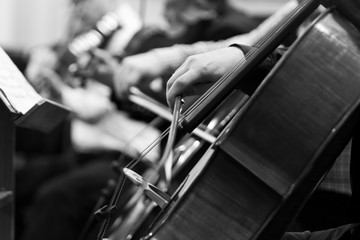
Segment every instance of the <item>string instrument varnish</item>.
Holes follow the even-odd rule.
[[[237,112],[235,116],[201,158],[174,194],[163,203],[162,210],[142,239],[166,240],[171,239],[191,240],[218,239],[240,240],[255,239],[259,240],[280,239],[287,227],[350,139],[353,131],[360,118],[360,85],[358,69],[360,62],[360,40],[358,10],[360,2],[355,0],[337,1],[320,15],[294,43],[251,96],[243,108]],[[286,21],[268,38],[261,42],[246,56],[247,60],[230,73],[219,80],[213,94],[209,92],[205,93],[207,99],[201,99],[180,118],[181,125],[191,131],[211,109],[236,87],[246,84],[246,75],[277,47],[290,30],[298,27],[304,19],[316,9],[321,1],[302,1]]]

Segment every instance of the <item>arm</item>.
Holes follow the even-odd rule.
[[[255,29],[250,32],[245,34],[239,35],[233,37],[222,41],[214,42],[198,42],[194,44],[188,45],[175,45],[171,47],[155,49],[145,54],[152,55],[156,61],[159,65],[163,66],[163,71],[174,72],[186,59],[186,58],[192,55],[203,53],[226,47],[234,43],[240,43],[246,45],[252,46],[264,37],[274,27],[290,12],[297,7],[298,3],[294,0],[290,0],[281,8],[263,22]]]
[[[126,96],[130,87],[141,83],[150,81],[155,78],[167,73],[173,73],[189,56],[207,52],[226,47],[235,42],[247,45],[252,45],[262,38],[275,26],[292,10],[297,6],[297,2],[295,0],[291,0],[274,14],[267,19],[254,30],[249,33],[233,37],[226,40],[215,42],[200,42],[189,45],[175,45],[170,47],[155,49],[148,52],[136,55],[125,57],[121,63],[116,66],[113,70],[112,78],[113,86],[117,96],[120,98]]]
[[[167,82],[167,102],[171,109],[173,107],[176,96],[202,95],[212,84],[243,61],[246,61],[244,57],[251,48],[245,45],[238,44],[234,44],[229,47],[219,49],[205,53],[194,55],[186,59],[186,60],[175,72]],[[280,58],[286,50],[285,48],[279,47],[266,59],[262,62],[250,76],[252,83],[245,87],[250,89],[241,89],[244,91],[252,91],[253,85],[257,86]]]

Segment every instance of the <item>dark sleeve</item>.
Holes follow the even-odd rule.
[[[279,47],[273,51],[259,66],[254,69],[248,74],[246,78],[251,80],[249,81],[240,81],[243,83],[237,87],[240,89],[247,94],[252,94],[258,86],[267,75],[270,71],[283,55],[286,52],[287,48],[285,47]],[[252,48],[252,47],[240,44],[232,44],[231,47],[236,47],[240,49],[244,54],[246,59],[246,55]]]

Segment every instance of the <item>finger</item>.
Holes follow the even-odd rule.
[[[167,92],[167,101],[170,108],[173,109],[174,104],[176,96],[183,96],[187,95],[186,92],[193,84],[196,80],[200,78],[200,73],[197,71],[191,70],[185,72],[184,74],[180,75],[175,79],[174,77],[173,82],[173,83]]]
[[[189,70],[189,68],[187,64],[186,63],[186,62],[180,66],[173,74],[167,82],[166,90],[168,91],[172,86],[174,82],[175,82],[178,77],[182,75]]]
[[[116,96],[121,99],[123,99],[127,97],[128,96],[130,87],[134,86],[138,83],[140,78],[140,74],[136,71],[132,71],[132,70],[126,67],[121,67],[117,72],[116,76],[114,79],[114,84],[116,87]]]

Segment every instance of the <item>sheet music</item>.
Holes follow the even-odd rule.
[[[33,88],[3,49],[0,46],[0,96],[2,100],[7,105],[10,110],[16,113],[25,114],[36,104],[43,98],[33,89]]]

